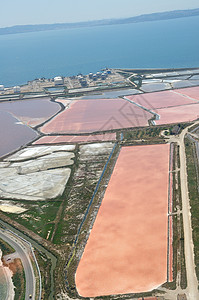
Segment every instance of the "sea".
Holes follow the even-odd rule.
[[[20,85],[25,83],[30,80],[43,77],[48,78],[52,78],[55,76],[71,76],[79,73],[86,74],[90,72],[96,72],[106,67],[111,68],[170,68],[199,67],[199,40],[198,36],[199,26],[199,16],[160,21],[128,24],[59,30],[8,35],[0,36],[0,84],[7,86]]]

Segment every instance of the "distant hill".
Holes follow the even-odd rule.
[[[142,15],[123,19],[110,19],[91,21],[86,22],[68,23],[45,24],[35,25],[18,25],[10,27],[0,28],[0,35],[14,34],[21,33],[33,32],[42,31],[52,30],[67,29],[85,27],[101,26],[108,25],[124,24],[133,23],[152,21],[166,20],[180,18],[195,16],[199,16],[199,7],[198,9],[182,10],[171,11],[159,13],[147,14]]]

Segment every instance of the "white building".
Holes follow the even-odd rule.
[[[0,85],[0,91],[4,91],[4,85]]]
[[[15,94],[16,93],[20,93],[21,89],[20,86],[14,86],[13,90]]]
[[[62,77],[60,76],[58,76],[54,78],[54,81],[55,85],[63,85],[64,83],[64,81]]]

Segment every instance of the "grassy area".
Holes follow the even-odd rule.
[[[91,199],[97,183],[99,179],[105,164],[108,158],[109,154],[101,156],[93,156],[93,159],[89,159],[84,161],[79,161],[74,172],[74,175],[68,187],[67,195],[65,197],[62,213],[54,236],[53,243],[59,245],[67,243],[70,246],[72,246],[75,237],[77,233],[78,228],[84,216],[86,210]]]
[[[177,147],[177,167],[180,168],[180,157],[179,150],[180,152],[179,144]]]
[[[160,135],[161,131],[165,130],[168,128],[166,127],[149,127],[147,128],[137,129],[129,131],[125,131],[124,134],[124,139],[148,139],[156,137]]]
[[[51,233],[54,228],[54,226],[53,222],[55,219],[59,208],[61,203],[62,202],[58,200],[56,201],[44,201],[36,202],[29,204],[28,205],[26,201],[26,206],[29,209],[25,212],[20,214],[16,214],[4,213],[7,215],[11,218],[16,221],[20,224],[31,230],[39,235],[44,238],[46,238],[49,234],[47,233],[53,234]],[[51,237],[49,236],[48,240]]]
[[[155,126],[151,127],[145,128],[130,130],[126,130],[124,133],[124,142],[129,142],[135,144],[145,144],[163,143],[165,142],[165,138],[164,137],[160,135],[162,131],[167,129],[167,127],[154,127]]]
[[[42,299],[48,299],[50,294],[51,276],[50,269],[51,271],[51,260],[47,258],[47,257],[45,254],[38,251],[35,251],[36,258],[39,265],[42,281]]]
[[[180,284],[182,289],[185,289],[187,287],[186,268],[185,262],[184,247],[184,238],[183,219],[182,214],[178,215],[173,216],[173,257],[174,265],[173,263],[174,277],[176,281],[177,276],[177,272],[180,272],[181,275],[180,280]],[[173,172],[173,211],[175,214],[178,210],[182,210],[181,188],[180,181],[180,171],[178,170],[180,167],[179,150],[179,146],[176,144],[174,144],[174,147],[173,170],[177,172]]]
[[[4,241],[5,240],[0,239],[0,248],[2,251],[3,256],[6,255],[10,254],[15,252],[15,251],[9,244]]]
[[[174,281],[165,283],[163,286],[164,287],[168,289],[175,290],[176,288],[176,282],[178,267],[178,259],[177,254],[179,250],[178,239],[179,241],[179,234],[178,229],[179,223],[178,219],[176,215],[175,214],[172,218],[173,226],[173,269],[173,280]],[[177,203],[178,199],[178,188],[176,191],[176,188],[175,173],[171,173],[173,176],[173,200],[172,198],[173,206],[173,212],[177,211],[176,210]],[[173,166],[173,170],[175,170],[176,162],[176,145],[174,145],[174,149]]]
[[[175,144],[174,147],[174,151],[173,166],[173,170],[175,171],[173,174],[173,212],[177,212],[178,207],[181,211],[182,207],[181,196],[180,179],[180,171],[178,170],[180,166],[179,163],[180,163],[179,158],[179,149],[178,145]]]
[[[181,270],[181,274],[180,283],[182,289],[186,289],[187,287],[187,280],[186,269],[185,258],[184,241],[184,234],[183,223],[183,219],[181,215],[180,222],[180,239],[179,241],[180,245],[181,261],[180,259],[181,267],[180,265]]]
[[[198,186],[196,169],[196,162],[197,164],[199,163],[194,161],[195,151],[195,147],[193,143],[187,138],[185,139],[186,153],[187,163],[188,183],[189,194],[191,209],[192,222],[193,234],[194,249],[195,255],[195,260],[197,277],[199,280],[199,206],[198,199],[199,195],[198,190]]]
[[[159,126],[153,126],[130,130],[126,130],[123,132],[124,136],[124,142],[129,142],[134,145],[147,144],[151,144],[162,143],[166,142],[166,137],[171,135],[175,135],[177,131],[179,133],[178,134],[189,124],[183,123],[175,125]],[[165,136],[161,135],[163,131]]]

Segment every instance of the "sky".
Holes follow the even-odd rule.
[[[16,25],[37,24],[43,24],[62,23],[83,21],[114,18],[122,18],[134,16],[142,14],[174,10],[185,9],[199,8],[199,0],[119,0],[1,0],[0,7],[0,27],[4,27]]]

